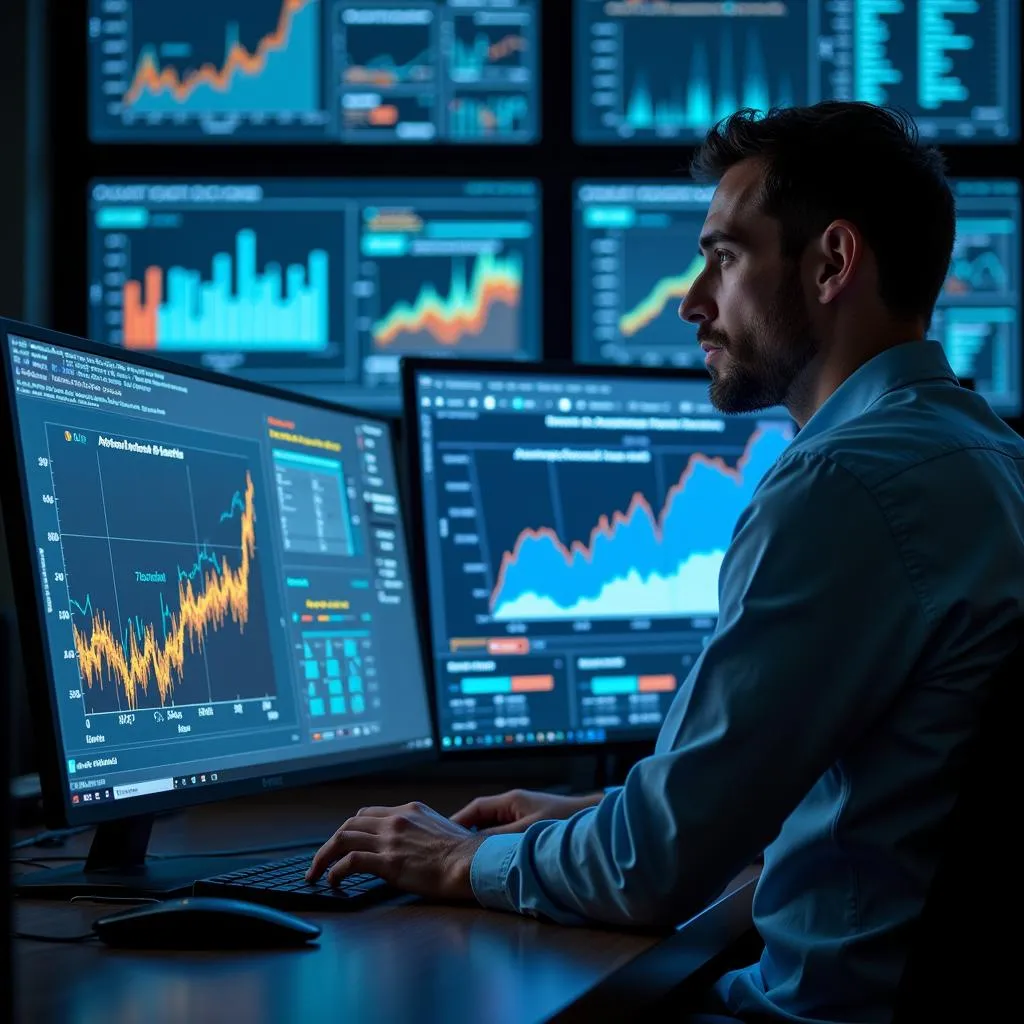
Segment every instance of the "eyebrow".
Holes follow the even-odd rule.
[[[701,235],[699,242],[699,248],[702,253],[712,247],[719,244],[724,243],[732,244],[738,246],[744,246],[744,242],[742,238],[732,233],[722,230],[713,230]]]

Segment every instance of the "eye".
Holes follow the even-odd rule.
[[[719,265],[725,265],[734,259],[734,255],[725,250],[717,249],[714,252],[715,257]]]

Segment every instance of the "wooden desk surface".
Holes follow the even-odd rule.
[[[733,882],[734,893],[683,929],[669,935],[563,927],[469,906],[433,905],[408,897],[353,913],[306,915],[324,928],[319,944],[309,949],[266,952],[133,952],[108,948],[94,940],[72,945],[16,940],[14,951],[16,1020],[84,1024],[197,1024],[225,1020],[239,1024],[401,1022],[518,1024],[555,1018],[564,1012],[574,1019],[610,1019],[616,999],[624,1006],[636,995],[627,991],[630,977],[654,998],[701,964],[720,942],[723,926],[737,932],[749,918],[752,872]],[[372,803],[397,804],[407,800],[409,787],[370,790],[347,785],[212,805],[157,822],[149,851],[192,854],[326,836],[360,806]],[[117,907],[19,899],[15,906],[15,930],[47,934],[87,933],[93,920]],[[424,796],[439,812],[451,813],[479,792],[479,788],[445,784]],[[89,835],[74,838],[59,854],[85,852]],[[20,856],[53,852],[21,850]]]

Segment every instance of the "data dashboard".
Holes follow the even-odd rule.
[[[415,489],[423,524],[437,714],[443,750],[654,739],[668,706],[714,628],[718,610],[718,573],[734,529],[758,482],[793,438],[793,423],[775,411],[752,417],[724,416],[709,404],[707,376],[645,375],[466,369],[416,369],[409,426]]]
[[[1020,136],[1020,6],[1017,0],[744,0],[735,3],[699,0],[575,0],[575,135],[583,143],[685,143],[699,141],[715,122],[739,108],[804,105],[824,100],[855,100],[900,106],[914,116],[923,137],[946,143],[1015,142]]]
[[[538,357],[541,333],[539,187],[534,181],[411,179],[290,179],[206,182],[161,180],[93,182],[89,194],[89,325],[91,337],[130,349],[147,350],[195,365],[289,386],[326,398],[390,412],[398,410],[398,362],[405,353],[531,359]]]
[[[677,309],[704,265],[696,244],[715,187],[680,181],[578,182],[575,193],[574,353],[581,363],[699,366],[704,362],[693,325],[680,320]],[[974,379],[976,388],[1002,416],[1018,416],[1022,413],[1021,320],[1021,213],[1020,182],[1012,179],[952,179],[957,208],[956,242],[949,273],[936,306],[929,336],[941,341],[956,374]]]
[[[12,406],[36,585],[70,804],[116,801],[306,767],[335,765],[432,745],[391,436],[386,422],[175,374],[35,338],[5,334],[0,340]]]
[[[89,0],[90,134],[95,142],[144,143],[156,141],[284,144],[295,141],[356,144],[534,143],[539,133],[539,33],[537,0],[360,0],[177,0],[173,4],[148,0]]]

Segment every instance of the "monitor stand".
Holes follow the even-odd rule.
[[[105,897],[163,899],[191,895],[193,883],[198,879],[238,870],[267,859],[255,855],[251,857],[188,857],[146,858],[146,852],[154,820],[153,816],[147,815],[98,824],[84,866],[73,865],[12,876],[14,894],[25,898],[68,900],[72,898]]]

